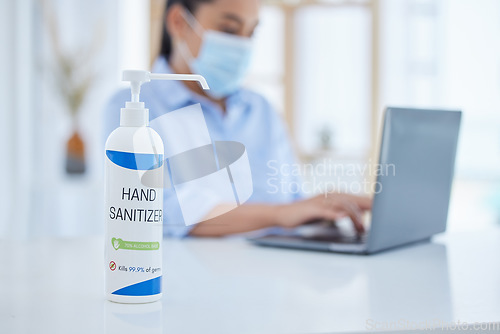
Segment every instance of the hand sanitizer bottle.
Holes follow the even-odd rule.
[[[198,80],[204,89],[209,89],[205,79],[198,75],[155,74],[145,71],[123,71],[123,80],[131,82],[132,98],[121,111],[120,120],[120,127],[113,131],[107,139],[105,151],[105,282],[107,299],[114,302],[125,303],[145,303],[159,300],[162,295],[162,276],[163,198],[164,145],[158,133],[149,127],[149,111],[139,99],[141,84],[153,79],[162,80]],[[148,181],[146,185],[141,182],[141,177],[148,171]]]

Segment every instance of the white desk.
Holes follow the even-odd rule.
[[[469,234],[443,235],[436,238],[433,243],[404,248],[371,256],[358,256],[256,247],[242,240],[164,240],[164,296],[162,302],[140,305],[123,305],[106,302],[103,290],[103,239],[43,240],[28,242],[0,241],[0,333],[274,333],[310,333],[365,330],[370,323],[380,326],[388,322],[402,321],[488,322],[500,320],[500,229]]]

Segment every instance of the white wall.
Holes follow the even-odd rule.
[[[0,171],[2,177],[0,199],[0,238],[11,236],[23,237],[29,233],[28,223],[31,218],[30,208],[32,201],[33,141],[33,125],[30,119],[30,111],[34,105],[32,98],[33,86],[34,60],[32,54],[33,36],[32,32],[33,26],[32,19],[34,6],[32,0],[21,0],[19,1],[4,1],[0,3],[0,42],[2,46],[0,53],[0,98],[4,105],[0,108],[0,148],[3,156]]]

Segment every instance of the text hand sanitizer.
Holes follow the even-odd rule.
[[[105,219],[106,223],[105,234],[105,282],[107,298],[111,301],[123,303],[144,303],[156,301],[162,297],[162,262],[163,212],[163,188],[164,148],[161,138],[149,125],[149,111],[139,99],[141,84],[153,80],[198,80],[204,89],[209,89],[205,79],[198,75],[155,74],[145,71],[123,71],[123,80],[131,82],[132,98],[121,111],[120,120],[120,127],[113,131],[107,140],[105,150]],[[148,186],[141,184],[141,177],[148,171]]]

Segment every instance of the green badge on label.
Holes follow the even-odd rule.
[[[112,241],[112,245],[115,250],[121,249],[134,250],[158,250],[160,246],[160,242],[141,242],[129,241],[125,241],[119,238],[112,238],[111,243]]]

